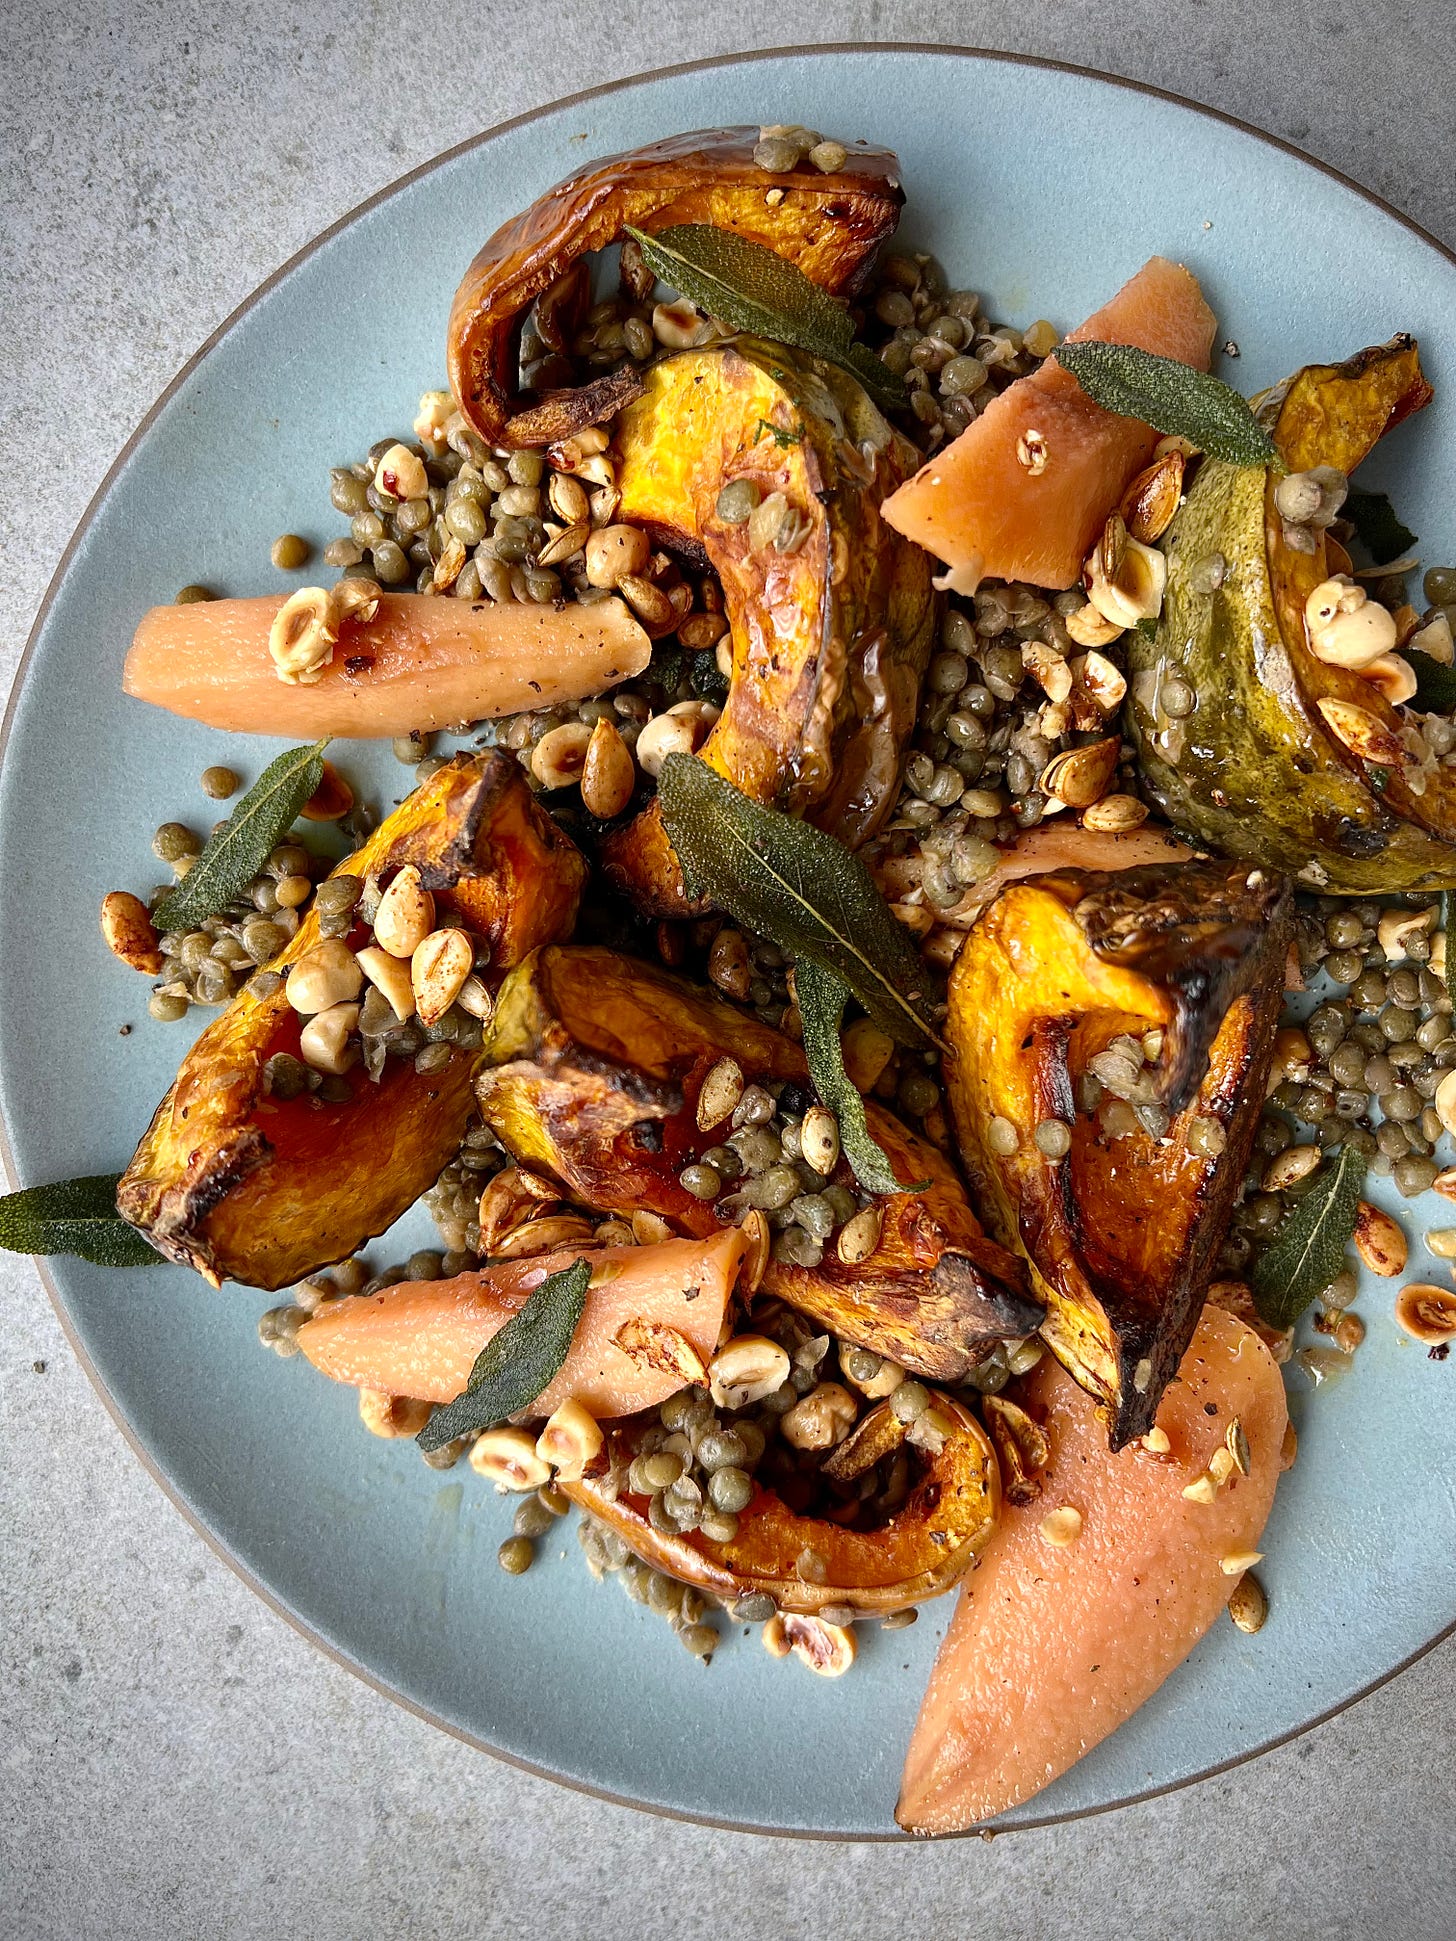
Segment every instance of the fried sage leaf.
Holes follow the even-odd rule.
[[[1370,555],[1373,564],[1380,567],[1406,556],[1418,543],[1417,537],[1398,519],[1387,494],[1351,488],[1340,511],[1354,526],[1356,536]]]
[[[882,1028],[901,1045],[920,1048],[940,1043],[932,1026],[930,975],[903,929],[891,914],[863,863],[840,843],[810,825],[752,801],[695,755],[671,754],[661,768],[659,792],[666,832],[680,860],[691,895],[705,897],[797,958],[810,959],[836,974]]]
[[[581,1258],[571,1266],[547,1277],[479,1353],[463,1395],[435,1411],[416,1439],[423,1452],[435,1450],[461,1436],[494,1427],[531,1404],[548,1387],[564,1363],[583,1310],[592,1270],[590,1261]]]
[[[0,1197],[0,1249],[35,1255],[73,1255],[109,1268],[162,1265],[162,1258],[137,1231],[121,1219],[116,1208],[117,1175],[82,1177],[30,1188]]]
[[[1278,454],[1269,434],[1258,421],[1246,399],[1219,380],[1184,363],[1128,345],[1089,341],[1060,344],[1054,357],[1092,399],[1106,410],[1144,422],[1162,433],[1185,437],[1205,454],[1234,465],[1254,468],[1279,464]]]
[[[862,1095],[850,1079],[844,1066],[840,1030],[850,989],[837,974],[806,957],[796,963],[794,992],[803,1023],[803,1044],[813,1083],[821,1101],[833,1112],[838,1123],[841,1149],[862,1186],[874,1195],[922,1191],[930,1182],[900,1183],[885,1152],[869,1131]]]
[[[1456,667],[1447,666],[1421,651],[1406,648],[1404,656],[1415,675],[1417,686],[1411,704],[1417,711],[1447,714],[1456,708]]]
[[[273,760],[239,802],[223,828],[211,838],[181,883],[160,901],[152,917],[159,932],[193,929],[243,894],[323,779],[323,753],[329,742],[324,739],[311,745],[291,748]]]
[[[706,224],[685,224],[666,228],[653,237],[628,225],[646,263],[659,278],[717,320],[736,330],[801,349],[849,371],[880,404],[893,409],[907,403],[906,386],[867,347],[853,343],[849,312],[778,253],[731,231]]]
[[[1256,1312],[1272,1328],[1291,1328],[1315,1297],[1334,1280],[1344,1264],[1345,1250],[1354,1231],[1366,1169],[1365,1157],[1346,1145],[1318,1176],[1314,1185],[1278,1228],[1272,1242],[1256,1263],[1251,1279]]]

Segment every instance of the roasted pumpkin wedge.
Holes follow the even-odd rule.
[[[1294,874],[1312,888],[1358,894],[1456,886],[1456,773],[1438,764],[1419,734],[1419,718],[1389,703],[1370,679],[1315,657],[1307,639],[1304,602],[1331,571],[1328,533],[1314,532],[1312,552],[1291,546],[1273,498],[1278,474],[1204,460],[1163,542],[1169,571],[1162,617],[1151,637],[1136,629],[1127,636],[1130,684],[1126,718],[1147,786],[1172,825],[1202,847]],[[1389,429],[1431,398],[1413,340],[1403,336],[1336,366],[1307,366],[1261,403],[1260,410],[1289,472],[1325,465],[1349,474]],[[1175,680],[1192,692],[1192,713],[1169,712],[1162,697]]]
[[[769,178],[752,160],[758,129],[734,127],[688,133],[601,160],[566,179],[496,231],[473,260],[455,296],[448,329],[448,374],[462,412],[492,445],[543,445],[614,412],[634,390],[616,374],[581,393],[560,393],[535,402],[517,396],[517,329],[532,303],[543,298],[552,314],[548,337],[590,304],[589,285],[576,268],[584,256],[616,242],[628,224],[652,234],[677,224],[704,223],[733,231],[790,259],[810,281],[835,294],[851,294],[862,281],[881,242],[894,231],[903,199],[896,158],[887,150],[855,145],[837,171],[822,173],[807,161]]]
[[[852,1528],[829,1518],[795,1513],[776,1492],[759,1485],[740,1517],[738,1532],[728,1543],[712,1542],[699,1531],[666,1534],[648,1520],[648,1499],[620,1487],[634,1449],[634,1424],[622,1425],[611,1432],[603,1459],[578,1480],[560,1479],[562,1491],[613,1530],[644,1562],[725,1602],[767,1592],[781,1611],[809,1615],[839,1604],[882,1616],[941,1594],[965,1574],[993,1533],[1000,1510],[999,1474],[995,1454],[982,1426],[958,1400],[936,1393],[932,1403],[947,1432],[938,1453],[923,1455],[905,1503],[877,1527]],[[824,1582],[806,1582],[795,1568],[806,1549],[817,1553],[826,1567]]]
[[[1033,1290],[1048,1306],[1042,1334],[1072,1375],[1107,1406],[1113,1450],[1147,1431],[1192,1334],[1244,1172],[1265,1094],[1292,922],[1288,882],[1220,863],[1191,862],[1101,876],[1068,872],[1010,885],[970,931],[951,978],[947,1077],[955,1124],[967,1169],[994,1230],[1031,1263]],[[1089,1079],[1107,1088],[1095,1110],[1087,1111]],[[1062,1129],[1046,1152],[1036,1135],[1046,1125]],[[1149,1033],[1157,1060],[1144,1065]]]
[[[268,1093],[263,1069],[274,1053],[298,1054],[300,1021],[282,991],[261,1000],[244,990],[195,1042],[118,1186],[118,1210],[162,1252],[219,1285],[226,1277],[274,1290],[347,1255],[399,1217],[435,1180],[458,1146],[472,1111],[472,1073],[479,1054],[456,1047],[443,1070],[420,1074],[409,1059],[390,1058],[377,1085],[358,1066],[348,1075],[349,1099],[327,1104],[307,1092],[289,1100]],[[489,942],[493,958],[487,980],[497,981],[537,944],[571,932],[586,868],[579,853],[536,804],[516,762],[491,751],[451,762],[413,793],[336,872],[387,880],[407,863],[417,865],[442,919]],[[318,943],[317,917],[310,913],[275,966],[283,969]]]
[[[929,558],[880,519],[879,503],[914,468],[919,456],[879,413],[852,377],[807,356],[745,338],[731,345],[683,352],[649,371],[644,395],[624,412],[617,431],[622,518],[647,526],[665,545],[711,564],[721,578],[732,639],[732,667],[727,702],[699,754],[751,798],[813,821],[853,849],[871,837],[892,807],[935,629],[936,609]],[[604,841],[603,859],[609,875],[651,914],[679,917],[692,909],[655,802]],[[730,518],[720,512],[720,494],[730,484],[745,489]],[[744,514],[755,494],[760,507],[781,506],[777,521]]]
[[[807,1082],[802,1048],[745,1012],[661,970],[601,948],[555,946],[538,951],[507,980],[499,995],[478,1085],[481,1114],[520,1163],[563,1181],[566,1197],[607,1212],[652,1211],[686,1234],[705,1235],[721,1228],[719,1213],[679,1184],[682,1169],[727,1135],[727,1122],[705,1132],[697,1126],[697,1100],[707,1073],[720,1058],[731,1054],[749,1080]],[[931,1182],[923,1191],[886,1198],[880,1246],[867,1260],[850,1267],[831,1254],[812,1270],[770,1260],[762,1285],[835,1332],[936,1380],[960,1381],[994,1341],[1034,1331],[1042,1310],[1026,1298],[1021,1263],[984,1233],[959,1180],[943,1156],[873,1101],[866,1101],[870,1127],[902,1180]],[[842,1160],[837,1178],[852,1186],[852,1176]]]

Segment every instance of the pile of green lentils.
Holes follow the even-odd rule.
[[[1306,979],[1326,978],[1331,993],[1280,1031],[1274,1084],[1218,1271],[1240,1278],[1311,1180],[1323,1152],[1351,1145],[1410,1198],[1445,1178],[1436,1147],[1446,1131],[1432,1101],[1456,1054],[1446,983],[1430,967],[1440,913],[1419,896],[1377,904],[1307,897],[1300,912],[1299,953]],[[866,854],[887,896],[937,966],[950,963],[1001,848],[1057,810],[1041,782],[1054,757],[1115,730],[1117,699],[1104,726],[1073,728],[1035,669],[1079,654],[1066,625],[1084,596],[994,582],[948,603],[895,813]],[[347,575],[468,601],[594,601],[614,589],[593,583],[573,528],[611,523],[618,499],[608,441],[590,436],[545,453],[491,451],[441,393],[426,394],[415,427],[423,490],[401,502],[378,490],[374,472],[392,437],[332,473],[330,498],[349,528],[325,547],[324,561]],[[701,1389],[683,1389],[641,1427],[620,1485],[649,1496],[656,1525],[726,1539],[759,1476],[801,1508],[823,1488],[816,1462],[782,1440],[781,1420],[834,1366],[862,1412],[869,1387],[909,1422],[929,1404],[929,1391],[903,1371],[772,1304],[753,1318],[791,1353],[791,1378],[752,1411],[719,1412]],[[656,646],[646,674],[607,695],[460,730],[513,752],[569,828],[642,800],[642,775],[615,804],[583,803],[576,792],[585,731],[607,720],[631,756],[647,723],[670,708],[723,698],[727,631],[718,584],[652,552],[634,603]],[[859,315],[863,334],[911,391],[901,427],[927,454],[958,434],[1010,383],[1034,369],[1059,341],[1049,322],[1021,331],[991,322],[975,292],[950,288],[932,257],[887,257]],[[768,1215],[776,1258],[812,1267],[862,1207],[858,1197],[808,1168],[797,1141],[807,1099],[797,1087],[747,1087],[727,1138],[688,1166],[683,1183],[734,1219],[753,1206]],[[279,947],[326,862],[285,844],[242,906],[189,937],[163,939],[169,965],[152,1007],[157,1016],[182,1016],[188,1002],[221,1003]],[[261,1338],[285,1355],[308,1314],[346,1294],[457,1273],[478,1263],[480,1189],[508,1160],[487,1128],[476,1124],[426,1200],[444,1244],[376,1272],[354,1260],[317,1277],[262,1320]],[[527,329],[524,374],[539,384],[578,384],[628,358],[639,364],[715,333],[684,304],[655,304],[651,277],[629,244],[617,293],[597,302],[572,345],[549,345]],[[658,926],[650,941],[667,964],[698,973],[777,1028],[797,1031],[789,962],[772,942],[715,922]],[[720,1639],[704,1596],[638,1561],[609,1527],[584,1515],[577,1530],[588,1566],[667,1619],[689,1650],[706,1660]],[[1167,1130],[1146,1092],[1159,1049],[1154,1035],[1113,1045],[1076,1101],[1113,1135]],[[950,1140],[935,1062],[884,1046],[865,1085],[944,1148]],[[1300,1355],[1317,1381],[1347,1365],[1363,1331],[1349,1310],[1357,1282],[1348,1268],[1325,1291],[1315,1324],[1339,1346]],[[516,1575],[569,1504],[552,1484],[519,1502],[500,1563]],[[1036,1340],[998,1348],[962,1392],[972,1402],[1025,1374],[1042,1352]],[[866,1504],[886,1516],[905,1498],[909,1459],[903,1451],[860,1481]],[[1120,827],[1144,820],[1132,747],[1123,743],[1109,788],[1126,805]],[[1427,619],[1456,616],[1456,568],[1426,573]],[[419,735],[395,746],[422,780],[444,759]],[[1423,732],[1438,758],[1456,749],[1456,726],[1430,717]],[[773,1615],[767,1597],[734,1605],[731,1616],[753,1623]],[[424,1458],[445,1468],[469,1452],[459,1442]],[[1392,608],[1406,599],[1403,580],[1373,587]],[[1100,651],[1117,678],[1125,671],[1116,642]],[[1208,1151],[1217,1151],[1222,1129],[1208,1121]],[[825,1617],[848,1625],[855,1613],[831,1607]]]

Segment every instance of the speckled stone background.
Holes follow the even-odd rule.
[[[16,1260],[0,1267],[0,1936],[316,1940],[368,1935],[609,1937],[812,1936],[1144,1937],[1446,1941],[1456,1932],[1451,1642],[1341,1718],[1254,1763],[1179,1794],[1073,1826],[937,1848],[821,1845],[730,1835],[645,1817],[522,1777],[398,1710],[316,1652],[247,1592],[175,1512],[137,1463],[74,1363],[33,1270]],[[262,277],[367,194],[460,138],[554,97],[666,61],[797,41],[915,39],[1012,48],[1130,74],[1242,115],[1344,169],[1456,245],[1452,63],[1444,9],[1424,0],[1385,0],[1352,14],[1336,0],[1021,0],[1018,6],[855,0],[832,9],[797,0],[618,0],[615,5],[310,0],[299,8],[241,0],[212,17],[177,0],[57,5],[8,0],[0,61],[0,677],[8,683],[54,563],[116,451],[176,368]],[[1319,1610],[1309,1612],[1309,1653],[1321,1651]]]

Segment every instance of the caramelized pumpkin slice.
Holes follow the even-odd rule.
[[[733,345],[683,352],[649,371],[644,396],[625,411],[617,429],[622,517],[650,528],[665,545],[708,562],[720,574],[733,643],[727,702],[700,755],[751,798],[813,821],[853,849],[871,837],[892,807],[936,623],[929,559],[879,518],[880,501],[914,468],[918,454],[887,423],[852,378],[807,356],[744,338]],[[602,845],[607,871],[648,913],[683,916],[691,907],[655,802]],[[761,504],[781,502],[781,523],[720,514],[720,495],[727,485],[754,489]]]
[[[926,1455],[904,1505],[877,1528],[852,1529],[830,1519],[794,1513],[778,1494],[759,1485],[741,1515],[737,1534],[727,1543],[712,1542],[700,1532],[663,1534],[648,1519],[648,1499],[624,1489],[613,1495],[604,1478],[623,1474],[634,1450],[631,1424],[615,1430],[598,1465],[577,1481],[560,1479],[560,1486],[576,1503],[613,1529],[636,1555],[658,1569],[727,1603],[757,1593],[768,1593],[781,1611],[809,1615],[839,1604],[882,1615],[920,1603],[946,1590],[968,1570],[993,1533],[1001,1505],[996,1457],[981,1425],[961,1402],[937,1393],[933,1405],[950,1431],[936,1455]],[[806,1549],[817,1552],[826,1566],[825,1582],[805,1582],[795,1568]]]
[[[275,1290],[351,1253],[398,1218],[433,1183],[458,1146],[472,1111],[472,1076],[479,1054],[455,1047],[444,1069],[420,1074],[409,1059],[389,1058],[376,1085],[358,1065],[348,1075],[349,1099],[331,1104],[307,1093],[286,1100],[265,1091],[264,1066],[275,1053],[299,1053],[300,1020],[281,990],[262,1000],[245,989],[197,1038],[118,1186],[118,1210],[163,1254],[202,1273],[214,1286],[229,1278]],[[490,942],[495,981],[539,943],[571,932],[585,872],[580,854],[535,803],[516,762],[493,752],[455,760],[415,791],[336,872],[387,879],[407,863],[417,865],[441,920]],[[317,917],[311,912],[273,967],[283,970],[319,942]]]
[[[1136,629],[1127,636],[1130,688],[1125,718],[1148,788],[1172,824],[1204,846],[1296,875],[1311,887],[1356,895],[1456,885],[1456,773],[1435,759],[1417,732],[1418,718],[1388,703],[1371,680],[1316,658],[1306,636],[1305,599],[1332,572],[1327,532],[1313,532],[1311,553],[1290,546],[1272,497],[1280,475],[1204,460],[1164,540],[1169,574],[1162,617],[1151,638]],[[1351,473],[1388,430],[1425,405],[1431,396],[1413,339],[1400,337],[1337,366],[1307,366],[1263,402],[1260,411],[1289,472],[1327,465]],[[1170,715],[1161,700],[1166,686],[1176,680],[1196,697],[1192,715]]]
[[[703,1364],[714,1354],[725,1309],[748,1244],[742,1230],[730,1229],[704,1240],[676,1239],[649,1246],[568,1251],[524,1260],[504,1260],[447,1281],[405,1283],[382,1292],[329,1303],[297,1332],[298,1346],[318,1370],[338,1382],[440,1404],[462,1395],[479,1353],[547,1277],[585,1258],[593,1267],[593,1279],[566,1360],[527,1413],[542,1418],[573,1397],[598,1418],[624,1416],[655,1406],[682,1386],[682,1375],[626,1353],[616,1339],[625,1325],[640,1319],[674,1332]]]
[[[823,174],[805,160],[788,172],[768,175],[752,161],[758,129],[738,127],[683,134],[593,163],[559,184],[494,233],[474,259],[453,300],[447,344],[449,378],[461,409],[483,438],[494,445],[543,445],[612,413],[625,399],[610,379],[581,393],[557,394],[540,410],[517,396],[517,330],[532,302],[563,286],[566,312],[580,300],[585,284],[571,273],[582,257],[616,242],[628,224],[652,234],[677,224],[704,223],[733,231],[791,260],[810,281],[835,294],[851,294],[863,280],[878,246],[895,228],[903,198],[894,154],[864,145],[851,148],[840,170]]]
[[[719,1214],[680,1185],[681,1170],[728,1135],[727,1121],[704,1131],[697,1126],[697,1099],[711,1066],[730,1055],[749,1079],[807,1083],[803,1049],[747,1013],[663,971],[598,947],[556,947],[540,950],[507,980],[500,993],[478,1086],[482,1115],[519,1162],[563,1181],[565,1197],[610,1213],[651,1210],[685,1233],[704,1235],[720,1230]],[[923,1192],[886,1198],[880,1246],[866,1261],[848,1267],[831,1252],[812,1270],[770,1260],[762,1285],[847,1340],[861,1344],[935,1380],[959,1381],[996,1340],[1034,1331],[1042,1310],[1025,1298],[1021,1264],[983,1232],[959,1180],[940,1153],[870,1099],[868,1123],[903,1181],[930,1180]],[[852,1174],[843,1160],[835,1177],[852,1187]]]
[[[1105,876],[1053,875],[1009,886],[970,932],[952,975],[947,1029],[955,1058],[946,1067],[953,1113],[966,1166],[1001,1239],[1022,1249],[1031,1265],[1033,1290],[1048,1306],[1042,1334],[1075,1378],[1108,1407],[1113,1450],[1146,1432],[1189,1341],[1246,1166],[1265,1092],[1292,923],[1288,884],[1221,864],[1196,862]],[[1109,1122],[1110,1095],[1093,1114],[1077,1109],[1083,1083],[1116,1038],[1161,1034],[1160,1056],[1134,1096],[1173,1115],[1163,1138]],[[1042,1153],[1034,1134],[1048,1120],[1069,1128],[1070,1148],[1061,1158]]]
[[[1234,1316],[1208,1308],[1157,1415],[1170,1447],[1160,1456],[1135,1447],[1110,1455],[1094,1403],[1047,1357],[1032,1374],[1023,1399],[1042,1421],[1050,1448],[1041,1497],[1025,1507],[1008,1502],[974,1576],[967,1581],[935,1665],[906,1759],[897,1819],[906,1829],[924,1834],[964,1831],[1037,1794],[1136,1711],[1179,1665],[1224,1609],[1235,1580],[1222,1571],[1223,1558],[1256,1548],[1274,1497],[1287,1418],[1282,1379],[1264,1344]],[[1248,1475],[1232,1474],[1211,1502],[1190,1500],[1183,1493],[1221,1449],[1235,1420],[1248,1447]],[[1052,1547],[1039,1532],[1050,1510],[1065,1507],[1080,1513],[1080,1535],[1066,1547]]]

